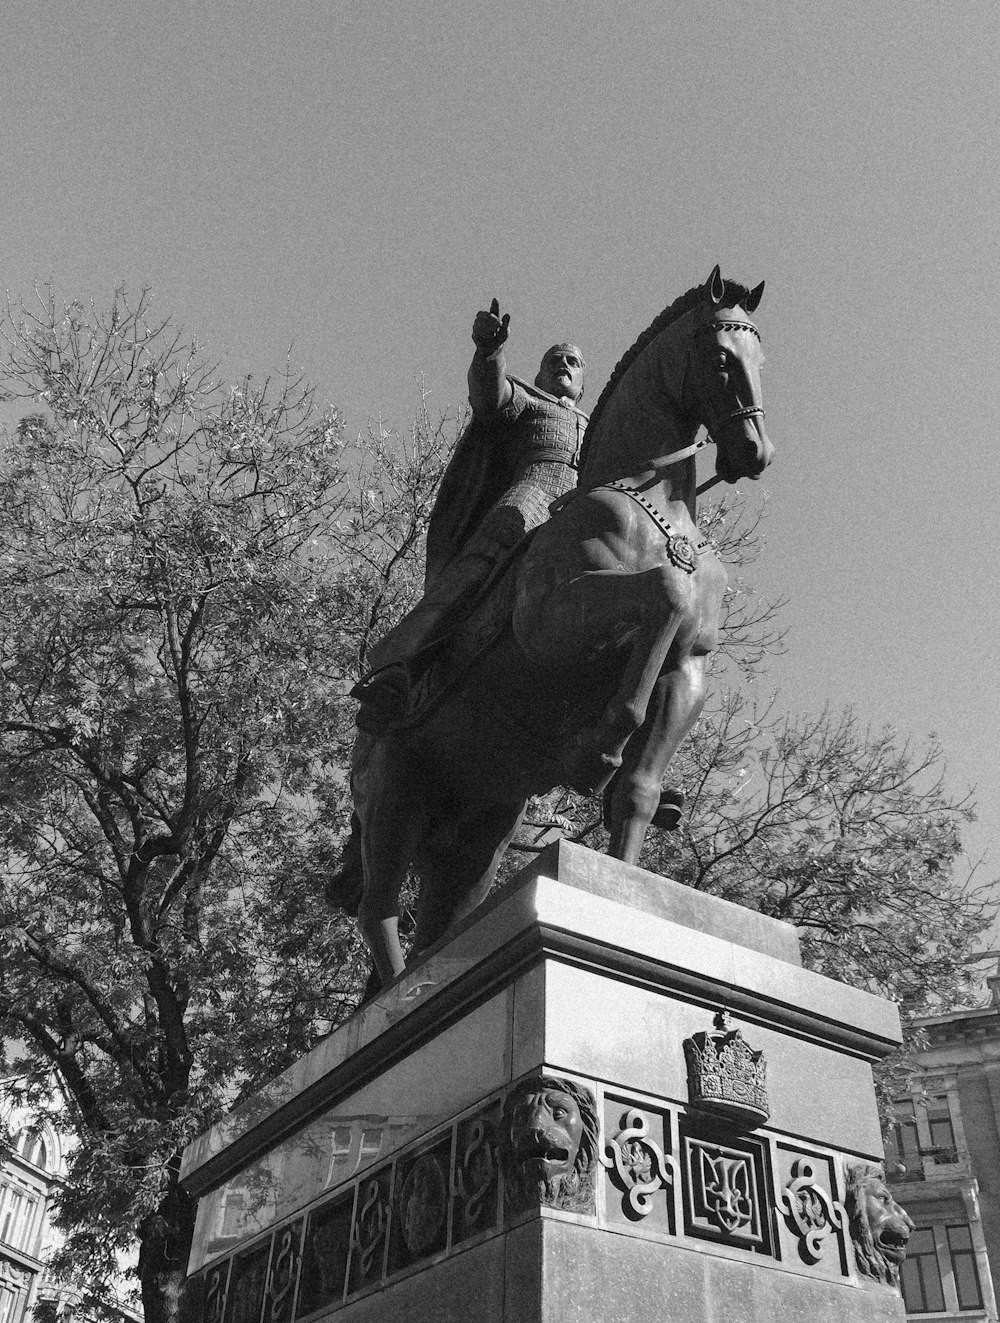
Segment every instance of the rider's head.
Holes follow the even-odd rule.
[[[581,351],[574,345],[567,343],[559,343],[548,349],[543,357],[534,384],[541,389],[557,397],[567,398],[576,403],[583,397],[585,365]]]

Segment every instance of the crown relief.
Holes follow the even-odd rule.
[[[715,1032],[702,1031],[685,1040],[684,1047],[688,1073],[689,1099],[692,1106],[708,1109],[724,1116],[733,1123],[745,1128],[752,1128],[765,1122],[770,1112],[766,1083],[766,1065],[763,1052],[752,1048],[745,1042],[741,1029],[731,1027],[729,1013],[722,1008],[714,1017]]]

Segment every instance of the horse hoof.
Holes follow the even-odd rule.
[[[357,1008],[360,1009],[369,1003],[381,992],[382,988],[381,980],[376,969],[371,968],[362,996]]]

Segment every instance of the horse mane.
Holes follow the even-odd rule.
[[[661,311],[617,363],[595,406],[590,415],[579,458],[578,471],[583,476],[588,456],[590,439],[595,434],[598,421],[608,401],[633,363],[646,346],[669,325],[694,307],[704,295],[705,286],[700,284],[686,291]],[[750,291],[748,287],[738,282],[724,279],[725,293],[719,306],[736,306],[749,296]]]

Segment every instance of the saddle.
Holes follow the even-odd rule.
[[[397,663],[366,674],[349,692],[360,704],[357,719],[358,728],[373,736],[417,726],[455,687],[480,656],[496,642],[512,619],[517,565],[531,538],[530,531],[507,555],[476,596],[447,623],[445,629],[403,664]]]

